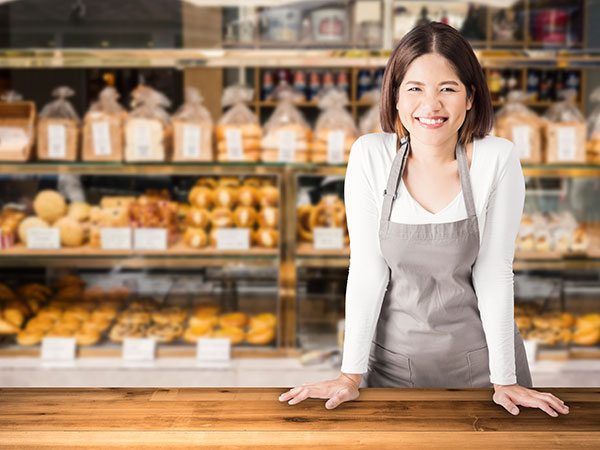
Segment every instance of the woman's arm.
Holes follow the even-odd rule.
[[[516,377],[514,347],[514,284],[513,265],[516,235],[518,231],[523,209],[525,193],[524,177],[515,145],[510,146],[508,157],[499,169],[496,183],[491,192],[488,200],[486,218],[479,253],[473,269],[473,281],[489,352],[491,383],[505,385],[516,383]]]
[[[359,138],[352,147],[346,172],[344,197],[350,241],[350,264],[346,292],[346,325],[341,372],[347,374],[361,374],[366,372],[372,339],[389,279],[389,269],[380,251],[379,238],[379,212],[378,202],[382,202],[383,192],[376,193],[373,184],[374,170],[368,156],[364,138]]]

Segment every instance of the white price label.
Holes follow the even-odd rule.
[[[33,250],[53,250],[60,249],[60,232],[58,228],[31,228],[27,230],[27,248]]]
[[[130,228],[103,228],[100,230],[101,234],[101,248],[104,250],[130,250],[132,247],[132,234]]]
[[[137,159],[147,159],[151,158],[152,154],[152,138],[151,127],[144,125],[137,125],[134,129],[134,147],[135,155]]]
[[[28,144],[29,140],[23,129],[16,127],[6,127],[0,126],[0,151],[20,151]]]
[[[530,127],[526,126],[516,126],[512,128],[512,134],[513,142],[518,151],[520,155],[520,159],[530,159],[531,157],[530,133],[531,131]]]
[[[295,162],[296,140],[296,132],[291,130],[282,130],[279,134],[279,149],[278,156],[280,162]]]
[[[327,151],[328,163],[339,164],[344,162],[344,153],[345,133],[342,131],[332,131],[328,133],[328,140]]]
[[[111,145],[109,123],[105,121],[101,122],[93,122],[92,125],[93,147],[94,151],[94,155],[99,156],[108,156],[112,154],[112,149]]]
[[[183,156],[186,158],[199,158],[200,156],[201,135],[202,131],[200,127],[195,125],[185,124],[183,127]]]
[[[229,338],[199,338],[197,341],[197,365],[203,367],[230,367],[231,359],[231,344]]]
[[[573,161],[576,156],[576,149],[575,128],[571,127],[562,127],[558,129],[558,148],[557,155],[559,161]]]
[[[128,362],[153,361],[155,357],[156,342],[155,339],[149,338],[126,338],[123,340],[122,353],[122,359]]]
[[[338,250],[344,248],[344,241],[343,236],[344,230],[340,227],[333,227],[329,228],[325,227],[315,227],[313,232],[314,242],[314,248],[321,250]]]
[[[225,134],[227,151],[228,155],[228,159],[232,161],[243,161],[244,159],[241,130],[239,129],[227,129]]]
[[[70,364],[74,363],[76,348],[76,343],[74,338],[46,337],[42,339],[41,352],[41,356],[42,362],[46,365],[62,365],[65,363]]]
[[[161,228],[140,228],[134,230],[134,250],[167,250],[167,229]]]
[[[217,250],[248,250],[250,238],[248,228],[221,228],[216,231]]]
[[[66,126],[61,124],[48,124],[48,153],[49,157],[54,158],[66,158]]]

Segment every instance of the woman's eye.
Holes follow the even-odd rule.
[[[412,91],[414,89],[420,89],[417,87],[412,87],[408,89],[408,91]]]
[[[444,88],[441,90],[447,89],[451,92],[455,92],[455,90],[451,88]]]

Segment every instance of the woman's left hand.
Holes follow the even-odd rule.
[[[494,403],[502,406],[513,415],[519,414],[519,409],[517,405],[529,407],[540,408],[552,417],[558,417],[557,411],[563,414],[569,414],[569,409],[562,400],[549,393],[541,392],[523,387],[517,384],[509,385],[500,385],[494,384],[495,391],[493,397]]]

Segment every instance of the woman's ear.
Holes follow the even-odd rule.
[[[473,85],[471,85],[471,92],[467,99],[467,105],[466,109],[469,110],[472,108],[474,98],[476,89],[477,88]]]

